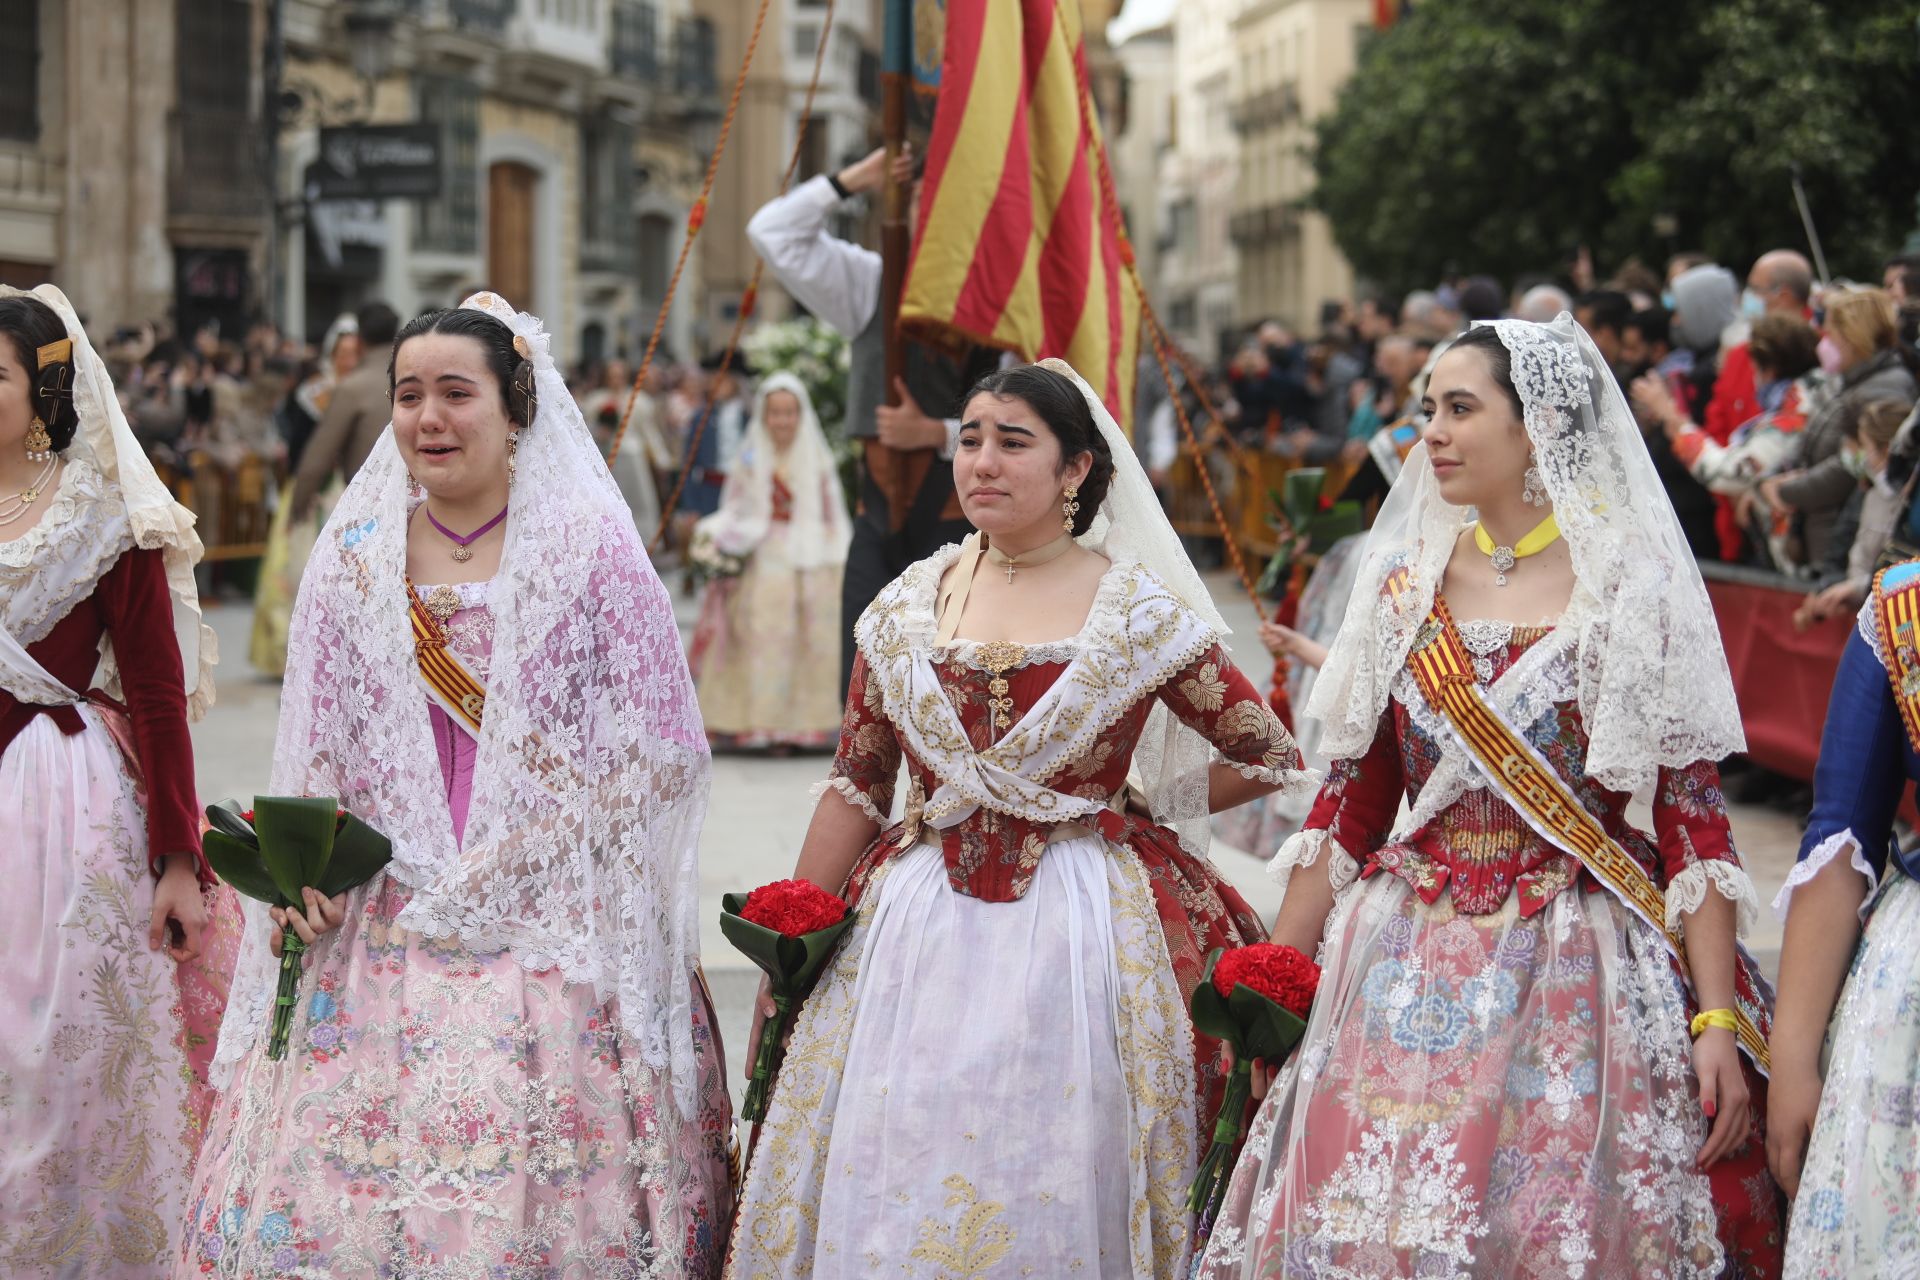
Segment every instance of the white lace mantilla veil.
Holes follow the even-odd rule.
[[[135,546],[161,551],[173,607],[176,637],[181,656],[190,719],[199,720],[213,703],[217,646],[214,633],[203,621],[193,569],[204,553],[194,514],[177,502],[161,481],[130,428],[106,366],[93,347],[76,312],[61,289],[47,283],[28,291],[0,285],[0,296],[34,296],[57,313],[73,343],[73,393],[79,428],[65,454],[68,461],[85,460],[97,469],[124,506]],[[109,694],[119,694],[117,670],[110,649],[105,653],[100,684]]]
[[[1080,388],[1113,458],[1114,474],[1098,514],[1078,543],[1116,562],[1136,561],[1152,573],[1220,639],[1231,633],[1172,527],[1131,443],[1096,392],[1064,361],[1052,358],[1039,362],[1041,366],[1069,378]],[[1206,857],[1211,837],[1209,798],[1213,745],[1156,701],[1143,728],[1132,766],[1156,820],[1174,830],[1184,848],[1197,857]]]
[[[729,469],[717,512],[700,520],[721,550],[733,555],[747,555],[768,535],[772,521],[772,483],[777,469],[793,495],[787,535],[787,555],[794,569],[805,570],[845,564],[851,539],[851,527],[834,457],[804,383],[784,370],[773,374],[759,384],[737,464]],[[795,395],[802,413],[798,431],[784,458],[777,453],[764,423],[767,396],[779,390]]]
[[[335,506],[309,562],[295,607],[272,779],[274,794],[332,796],[394,841],[390,875],[413,890],[398,926],[481,950],[507,948],[529,970],[554,969],[616,1002],[617,1019],[647,1066],[667,1073],[682,1116],[693,1112],[697,1061],[692,1040],[691,977],[697,954],[697,846],[710,784],[710,757],[672,609],[623,501],[555,364],[540,321],[483,292],[462,304],[504,321],[531,355],[538,385],[536,421],[521,434],[500,566],[485,597],[496,624],[463,848],[456,843],[407,615],[405,541],[415,500],[390,426]],[[217,1053],[222,1078],[258,1039],[275,979],[264,909],[250,903],[248,931]]]
[[[1746,745],[1718,627],[1702,578],[1625,399],[1593,341],[1564,311],[1548,325],[1507,319],[1491,322],[1508,353],[1528,437],[1573,561],[1577,581],[1567,608],[1545,643],[1565,646],[1573,657],[1578,705],[1589,739],[1584,771],[1612,790],[1635,793],[1653,781],[1659,769],[1721,759]],[[1410,453],[1371,530],[1344,620],[1305,709],[1326,726],[1321,748],[1329,759],[1354,758],[1366,752],[1457,540],[1475,514],[1442,499],[1423,442]],[[1403,564],[1411,574],[1410,590],[1393,600],[1381,590],[1387,574]]]

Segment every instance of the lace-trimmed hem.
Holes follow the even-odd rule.
[[[1750,877],[1744,869],[1733,862],[1717,860],[1701,860],[1688,867],[1672,880],[1666,889],[1666,923],[1669,928],[1679,928],[1683,917],[1703,906],[1709,887],[1733,903],[1736,909],[1736,936],[1747,937],[1757,920],[1759,907],[1757,893]]]
[[[1326,828],[1300,830],[1287,839],[1267,865],[1267,874],[1280,887],[1283,902],[1293,871],[1313,866],[1325,850],[1329,858],[1328,870],[1330,887],[1337,894],[1358,880],[1360,863],[1335,840]]]
[[[1774,914],[1782,923],[1787,918],[1791,897],[1795,889],[1810,881],[1845,848],[1853,869],[1865,878],[1868,887],[1860,908],[1863,917],[1878,885],[1879,875],[1865,857],[1859,841],[1850,828],[1845,828],[1821,841],[1793,867],[1770,906]]]
[[[810,797],[817,800],[829,791],[833,791],[861,810],[872,821],[884,825],[887,820],[870,799],[851,779],[844,776],[834,776],[817,783],[808,789]]]

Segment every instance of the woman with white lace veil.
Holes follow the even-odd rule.
[[[709,739],[718,747],[820,748],[834,743],[842,706],[839,602],[851,528],[834,458],[803,382],[783,371],[766,378],[758,388],[738,459],[728,470],[717,512],[698,521],[693,534],[694,558],[700,559],[707,548],[745,563],[739,574],[714,578],[705,589],[690,658]]]
[[[1186,1193],[1222,1084],[1209,1040],[1196,1047],[1185,1005],[1209,949],[1260,939],[1257,918],[1205,860],[1208,812],[1286,787],[1311,788],[1289,734],[1220,646],[1226,629],[1166,521],[1132,450],[1095,394],[1060,361],[991,373],[967,397],[954,465],[957,491],[978,534],[907,569],[864,613],[840,746],[795,873],[852,900],[857,919],[798,1018],[743,1193],[730,1275],[833,1278],[909,1273],[919,1259],[945,1274],[1173,1277],[1191,1257]],[[901,761],[908,767],[902,819],[888,825]],[[1137,767],[1144,801],[1127,804],[1129,766]]]
[[[212,700],[213,636],[203,631],[192,569],[202,550],[191,516],[161,484],[128,428],[107,370],[61,290],[46,284],[29,293],[0,287],[0,874],[7,887],[0,918],[0,1268],[8,1276],[152,1277],[175,1247],[187,1197],[187,1176],[209,1099],[203,1084],[206,1059],[191,1047],[217,1027],[234,950],[211,937],[212,875],[202,857],[189,728]]]
[[[709,786],[709,757],[668,599],[554,362],[540,321],[483,292],[455,310],[428,312],[402,330],[393,354],[394,420],[330,516],[300,585],[271,788],[274,793],[329,796],[393,840],[393,862],[364,887],[272,920],[255,911],[218,1052],[231,1084],[195,1171],[192,1216],[176,1274],[491,1277],[504,1274],[714,1275],[732,1208],[726,1156],[730,1116],[710,1009],[696,971],[697,842]],[[267,1058],[264,1031],[283,926],[311,942],[285,1060]]]
[[[1426,386],[1423,431],[1372,532],[1346,619],[1306,710],[1323,721],[1330,776],[1305,825],[1272,863],[1286,889],[1273,940],[1322,952],[1324,973],[1304,1041],[1266,1094],[1198,1272],[1211,1280],[1260,1276],[1771,1276],[1779,1273],[1779,1209],[1754,1128],[1759,1080],[1741,1051],[1763,1057],[1769,993],[1734,940],[1754,893],[1732,847],[1716,763],[1744,745],[1732,687],[1706,591],[1621,394],[1591,340],[1565,313],[1548,325],[1506,320],[1476,327],[1449,347]],[[1635,793],[1651,798],[1652,835],[1626,821]]]

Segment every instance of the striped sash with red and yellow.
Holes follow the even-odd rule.
[[[1883,660],[1891,685],[1892,693],[1910,742],[1920,751],[1920,565],[1911,562],[1889,566],[1875,576],[1872,591],[1874,617]]]
[[[1424,698],[1483,769],[1489,781],[1540,836],[1574,856],[1588,872],[1664,938],[1683,975],[1686,971],[1685,941],[1680,929],[1668,927],[1664,894],[1639,861],[1618,843],[1570,790],[1555,768],[1490,705],[1477,684],[1470,656],[1442,600],[1438,598],[1416,634],[1407,664]],[[1763,1023],[1770,1020],[1764,996],[1766,988],[1752,959],[1741,948],[1736,969],[1736,1035],[1740,1045],[1764,1074],[1770,1067]],[[1390,578],[1387,589],[1398,596],[1406,587]]]
[[[418,670],[429,691],[455,721],[477,738],[482,724],[486,698],[486,689],[448,649],[445,629],[433,615],[409,581],[409,616],[414,635]]]

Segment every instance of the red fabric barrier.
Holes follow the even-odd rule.
[[[1850,614],[1796,632],[1792,616],[1806,599],[1805,591],[1746,582],[1709,578],[1706,584],[1716,612],[1747,737],[1749,756],[1764,767],[1797,779],[1811,780],[1837,664],[1855,618]]]

